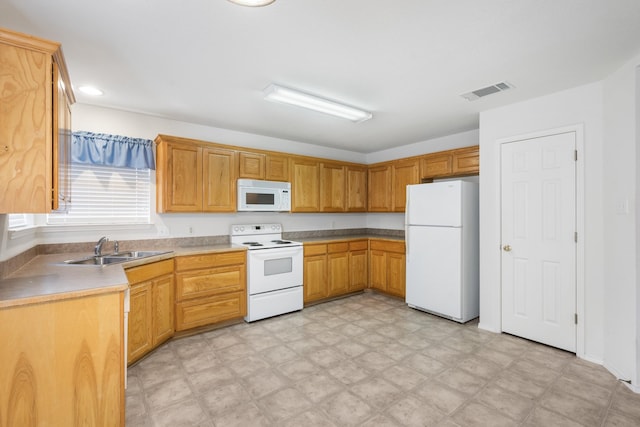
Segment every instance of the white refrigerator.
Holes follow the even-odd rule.
[[[474,182],[455,180],[407,186],[405,221],[406,257],[406,302],[411,307],[442,316],[463,323],[479,316],[479,255],[478,184]]]

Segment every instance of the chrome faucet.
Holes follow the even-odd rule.
[[[109,239],[105,236],[104,236],[100,238],[96,245],[94,249],[94,252],[95,256],[101,256],[102,254],[102,247],[104,243],[109,241]]]

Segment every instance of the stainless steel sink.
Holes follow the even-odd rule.
[[[172,252],[173,251],[130,251],[114,254],[92,256],[79,259],[69,260],[64,261],[64,264],[73,265],[89,265],[102,266],[120,263],[164,254]]]

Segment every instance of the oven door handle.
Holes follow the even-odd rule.
[[[254,257],[261,259],[275,259],[288,256],[302,255],[303,250],[301,246],[290,248],[279,248],[269,249],[249,250],[249,256]]]

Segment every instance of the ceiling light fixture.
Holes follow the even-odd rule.
[[[316,111],[357,122],[362,122],[370,119],[374,116],[372,113],[340,103],[302,92],[274,84],[270,84],[264,91],[264,98],[269,101],[277,102],[296,106]]]
[[[100,96],[104,94],[101,90],[95,87],[91,86],[80,86],[78,89],[82,92],[87,95],[94,96]]]
[[[228,0],[233,3],[244,6],[253,7],[257,7],[266,6],[274,2],[276,0]]]

